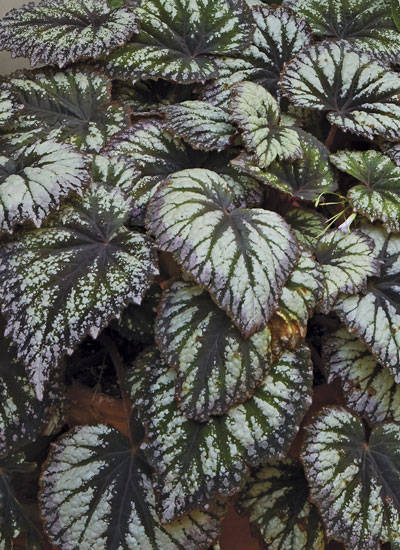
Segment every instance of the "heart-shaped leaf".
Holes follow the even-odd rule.
[[[62,72],[48,71],[25,72],[14,76],[10,82],[19,102],[24,106],[18,118],[18,125],[15,131],[9,138],[11,144],[17,146],[36,141],[38,137],[51,137],[61,141],[66,141],[82,150],[90,152],[99,152],[112,135],[123,130],[129,123],[129,111],[127,107],[111,102],[111,83],[106,76],[88,68],[69,68]]]
[[[392,423],[378,425],[368,438],[363,424],[359,418],[346,410],[333,408],[323,410],[306,429],[307,433],[302,453],[302,457],[310,487],[311,495],[321,514],[326,527],[328,536],[345,543],[347,547],[357,550],[374,550],[380,547],[380,541],[393,543],[396,549],[400,542],[399,498],[400,490],[400,427]]]
[[[318,212],[304,208],[296,207],[289,210],[285,215],[285,219],[290,226],[292,231],[300,243],[313,250],[316,246],[319,240],[326,229],[326,220],[323,215]]]
[[[16,151],[10,157],[0,156],[0,230],[12,232],[15,225],[29,220],[39,227],[52,210],[58,207],[64,198],[73,193],[82,194],[83,190],[90,181],[89,159],[76,151],[69,144],[61,144],[51,140],[38,143]]]
[[[224,414],[231,406],[244,401],[253,395],[257,387],[265,377],[271,364],[271,337],[268,327],[245,340],[226,314],[214,304],[209,295],[197,286],[190,283],[177,282],[166,291],[160,304],[158,317],[156,323],[156,339],[162,355],[169,365],[178,369],[177,394],[180,409],[187,417],[201,422],[206,420],[212,415]]]
[[[168,525],[162,525],[155,512],[154,493],[151,481],[151,471],[141,451],[133,450],[128,440],[112,427],[103,425],[76,427],[53,444],[42,475],[40,501],[46,530],[53,544],[61,550],[75,549],[86,550],[97,548],[116,550],[123,548],[127,550],[206,550],[218,535],[220,518],[226,509],[223,505],[216,503],[206,512],[196,511]]]
[[[318,37],[342,40],[346,40],[353,48],[371,53],[378,58],[390,62],[399,62],[400,35],[393,22],[391,15],[390,2],[386,0],[375,0],[371,3],[366,0],[358,0],[354,1],[344,0],[284,0],[284,5],[295,11],[299,15],[305,16],[313,31]]]
[[[375,242],[374,254],[382,264],[380,276],[372,279],[368,282],[366,293],[353,296],[342,295],[337,302],[336,311],[341,320],[366,344],[381,364],[388,368],[394,377],[397,383],[400,383],[400,374],[399,370],[400,358],[400,296],[399,292],[400,270],[400,234],[389,234],[382,228],[374,226],[366,226],[361,229]]]
[[[359,212],[373,221],[377,219],[382,221],[387,228],[392,231],[400,231],[400,169],[393,164],[389,158],[377,151],[371,150],[362,152],[354,151],[342,151],[331,156],[331,160],[336,167],[363,183],[355,186],[348,191],[347,196],[355,211]]]
[[[247,150],[254,154],[261,168],[266,168],[276,159],[293,159],[301,156],[301,145],[299,135],[294,129],[279,125],[280,110],[276,99],[261,85],[251,82],[242,82],[233,86],[230,105],[231,120],[237,124],[242,133],[242,137]]]
[[[330,335],[323,348],[324,363],[329,383],[337,377],[341,378],[348,407],[362,416],[366,417],[373,423],[381,422],[390,419],[400,422],[400,386],[396,384],[388,369],[382,367],[358,338],[342,328]]]
[[[177,105],[172,105],[163,109],[165,116],[165,128],[176,136],[181,138],[194,148],[206,151],[215,150],[221,150],[229,146],[234,134],[235,129],[229,121],[228,114],[222,108],[214,106],[203,101],[187,101]]]
[[[265,327],[278,302],[282,289],[295,264],[299,252],[297,243],[285,221],[276,213],[260,209],[240,209],[234,207],[234,194],[227,188],[224,178],[209,170],[184,170],[166,179],[166,183],[153,197],[148,213],[148,227],[155,236],[161,249],[171,253],[194,278],[198,284],[210,291],[218,305],[227,312],[244,336],[248,337]]]
[[[296,352],[286,352],[272,366],[268,375],[251,399],[230,409],[226,415],[211,418],[206,424],[187,419],[179,409],[175,399],[176,371],[165,366],[154,351],[142,356],[130,373],[129,380],[132,400],[136,405],[139,417],[144,424],[148,433],[144,450],[155,470],[155,479],[158,509],[162,521],[168,521],[197,507],[204,507],[218,494],[225,496],[231,495],[239,489],[247,474],[247,464],[254,465],[264,461],[283,457],[298,429],[298,425],[309,405],[312,376],[312,369],[309,349],[302,345]]]
[[[327,313],[332,310],[338,297],[339,293],[354,294],[366,290],[367,277],[379,274],[380,264],[376,259],[373,242],[367,236],[360,232],[346,233],[340,230],[333,230],[324,234],[317,244],[315,251],[317,259],[321,265],[325,278],[325,292],[320,308],[322,312]]]
[[[0,22],[0,49],[5,49],[12,52],[13,56],[29,57],[32,65],[42,64],[57,65],[61,68],[70,63],[79,60],[99,57],[122,45],[128,40],[132,33],[138,31],[135,14],[132,10],[125,8],[111,10],[106,0],[42,0],[38,5],[30,3],[10,11]]]
[[[77,199],[54,218],[50,227],[23,234],[14,242],[3,248],[0,259],[0,291],[3,312],[7,319],[7,334],[12,335],[19,357],[27,366],[38,395],[42,395],[44,383],[48,380],[51,369],[57,366],[63,353],[70,352],[89,332],[93,337],[130,303],[140,303],[151,282],[153,275],[157,274],[155,246],[148,236],[128,231],[123,225],[130,205],[118,188],[110,189],[94,185],[81,199]]]
[[[10,122],[13,117],[20,107],[16,101],[16,99],[8,88],[3,84],[0,88],[0,127]]]
[[[104,63],[113,78],[119,78],[127,80],[143,78],[163,78],[181,83],[196,82],[218,77],[218,71],[216,59],[239,52],[250,42],[252,28],[251,21],[251,14],[245,3],[240,0],[197,0],[185,4],[177,0],[169,0],[165,2],[158,0],[145,0],[134,10],[140,19],[140,33],[134,36],[126,46],[110,54]]]
[[[237,501],[237,507],[242,514],[248,514],[252,526],[259,530],[262,538],[267,548],[277,550],[325,550],[326,546],[323,526],[316,507],[309,500],[309,493],[308,484],[301,466],[298,462],[288,459],[280,461],[274,461],[259,468],[252,473]]]
[[[286,65],[281,81],[282,90],[296,106],[326,111],[329,122],[345,131],[349,131],[371,139],[377,135],[397,141],[400,130],[400,76],[366,54],[349,48],[347,42],[331,43],[327,42],[305,49]]]

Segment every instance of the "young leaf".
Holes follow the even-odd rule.
[[[9,123],[20,108],[20,107],[16,101],[16,99],[7,86],[3,85],[4,86],[0,86],[0,127],[1,127]]]
[[[341,378],[348,407],[355,411],[361,416],[367,417],[373,424],[387,420],[400,421],[400,386],[396,384],[393,377],[387,369],[378,364],[377,360],[372,356],[366,347],[360,340],[345,329],[339,329],[328,338],[323,347],[323,355],[328,382],[332,382],[337,376]]]
[[[374,55],[379,59],[389,62],[399,62],[400,35],[395,26],[391,17],[390,0],[375,0],[371,3],[367,0],[285,0],[284,4],[297,14],[305,16],[313,31],[320,38],[330,38],[347,41],[352,49],[361,50]]]
[[[354,294],[366,290],[367,277],[379,274],[380,265],[373,252],[373,242],[361,232],[346,233],[339,230],[333,230],[324,234],[317,244],[315,251],[317,259],[321,265],[325,278],[325,291],[320,310],[326,314],[334,307],[339,293]]]
[[[267,548],[273,550],[325,550],[325,539],[323,526],[315,505],[309,502],[309,493],[308,484],[302,468],[299,463],[290,459],[271,462],[255,470],[251,475],[237,502],[237,506],[241,514],[249,514],[250,523],[260,531],[263,540]]]
[[[224,312],[216,306],[207,292],[192,283],[176,282],[166,292],[160,304],[155,330],[157,342],[162,355],[168,364],[178,369],[177,394],[180,409],[187,417],[201,422],[207,420],[212,415],[220,415],[226,412],[231,406],[244,401],[253,395],[257,387],[265,377],[271,364],[271,337],[268,327],[245,340]]]
[[[162,521],[168,521],[197,507],[203,507],[218,494],[228,497],[238,490],[247,474],[246,464],[256,465],[263,461],[279,458],[284,456],[298,429],[298,425],[309,405],[312,379],[312,368],[309,349],[302,345],[296,352],[286,352],[272,366],[267,377],[251,399],[230,409],[226,415],[211,418],[206,424],[187,419],[179,409],[175,399],[175,386],[177,375],[173,369],[167,369],[156,352],[148,352],[133,368],[129,377],[132,401],[136,404],[139,416],[148,432],[144,450],[154,468],[158,510]]]
[[[11,136],[12,143],[17,146],[44,136],[52,137],[60,141],[66,141],[82,150],[90,152],[99,152],[112,135],[125,129],[129,122],[129,112],[127,108],[115,103],[110,103],[111,91],[111,83],[106,76],[88,68],[69,68],[62,72],[49,71],[27,72],[15,75],[10,82],[18,100],[24,107],[19,116],[16,136]]]
[[[300,243],[313,250],[316,246],[319,240],[326,228],[326,220],[323,215],[316,211],[298,207],[296,207],[289,210],[285,215],[285,219],[290,226],[293,233]]]
[[[90,159],[85,157],[68,144],[61,144],[51,140],[38,143],[16,151],[11,157],[0,156],[0,230],[12,232],[15,225],[29,220],[39,227],[52,210],[58,207],[64,198],[73,193],[81,194],[90,180],[89,163]]]
[[[362,185],[355,185],[348,191],[347,196],[355,211],[359,212],[373,221],[377,219],[382,221],[385,226],[391,231],[400,231],[400,169],[393,164],[389,158],[377,151],[372,150],[363,152],[353,151],[342,151],[331,156],[331,162],[341,170],[349,174],[362,183]]]
[[[7,334],[12,335],[20,359],[26,364],[38,395],[42,396],[44,383],[49,379],[51,369],[56,367],[64,353],[71,353],[74,347],[88,334],[93,337],[130,303],[140,303],[151,282],[152,276],[157,274],[155,246],[148,236],[128,231],[123,225],[130,206],[119,190],[93,186],[81,199],[77,199],[54,218],[50,227],[23,234],[14,242],[3,248],[0,259],[0,290],[3,312],[7,319]]]
[[[397,141],[400,130],[400,76],[365,53],[351,50],[346,42],[332,43],[326,42],[304,50],[286,65],[281,81],[282,90],[295,105],[328,112],[327,117],[330,123],[339,127],[344,131],[349,131],[370,139],[377,135]]]
[[[76,427],[53,444],[41,478],[40,505],[46,529],[52,544],[61,550],[89,550],[94,548],[112,550],[124,549],[129,550],[206,550],[219,534],[220,518],[226,508],[218,503],[211,506],[207,512],[196,511],[168,525],[162,525],[155,512],[155,500],[151,480],[151,470],[140,450],[133,451],[129,442],[116,430],[108,425]]]
[[[262,169],[256,161],[247,155],[238,157],[232,161],[235,166],[264,183],[290,195],[298,197],[304,200],[314,201],[323,193],[335,191],[337,187],[333,172],[329,165],[329,150],[318,140],[313,136],[301,130],[295,130],[300,138],[301,158],[290,161],[273,161],[266,169]]]
[[[209,291],[219,306],[227,312],[244,336],[248,337],[265,327],[278,302],[281,291],[295,264],[299,252],[297,243],[285,221],[276,213],[260,209],[240,209],[234,207],[234,194],[227,188],[224,178],[209,170],[194,169],[180,172],[167,179],[165,185],[154,195],[148,211],[147,226],[156,237],[161,250],[171,252],[180,264],[193,276],[197,283]]]
[[[254,153],[260,168],[266,168],[276,159],[293,159],[301,156],[301,145],[298,133],[293,129],[279,126],[280,109],[276,100],[263,86],[250,82],[242,82],[235,85],[232,90],[231,100],[229,108],[231,113],[231,120],[237,124],[242,133],[242,137],[247,150]]]
[[[366,294],[352,296],[340,295],[336,305],[336,311],[339,317],[368,347],[381,364],[389,369],[395,379],[396,383],[400,383],[400,374],[399,370],[400,358],[400,297],[399,293],[400,269],[400,234],[389,234],[381,227],[366,226],[361,229],[375,242],[374,254],[382,264],[380,276],[369,280],[366,290]]]
[[[161,110],[165,115],[165,128],[176,136],[181,138],[194,148],[206,151],[215,150],[221,150],[228,147],[234,135],[235,129],[229,122],[228,114],[224,110],[203,101],[185,101],[178,105],[172,105]]]
[[[328,536],[343,542],[350,548],[360,550],[374,550],[380,547],[379,542],[393,542],[396,549],[400,541],[399,498],[400,484],[400,458],[399,453],[400,427],[392,423],[378,425],[367,439],[364,427],[360,419],[344,409],[327,408],[320,413],[306,429],[307,433],[302,454],[304,464],[312,498],[318,507],[326,527]]]
[[[125,8],[111,10],[106,0],[42,0],[38,5],[30,3],[10,11],[0,22],[0,49],[5,49],[12,52],[13,57],[20,56],[29,58],[33,66],[38,64],[57,65],[61,68],[68,64],[82,59],[95,58],[105,54],[122,45],[128,40],[132,33],[138,31],[136,16],[132,10]]]
[[[159,0],[144,0],[135,11],[140,20],[140,33],[134,36],[128,44],[108,56],[104,63],[113,78],[120,78],[124,80],[136,80],[142,78],[162,78],[182,83],[198,82],[218,77],[217,58],[238,53],[249,43],[252,29],[250,12],[245,3],[240,0],[195,0],[185,4],[176,0],[163,1]]]

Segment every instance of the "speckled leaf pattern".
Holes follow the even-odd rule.
[[[120,132],[129,124],[129,109],[117,103],[111,103],[111,82],[106,76],[88,68],[70,68],[60,72],[50,70],[20,73],[10,80],[18,100],[24,107],[19,116],[17,129],[10,139],[12,144],[19,146],[27,142],[35,142],[38,137],[53,137],[60,141],[66,141],[82,150],[94,153],[99,151],[115,133]]]
[[[251,31],[251,14],[245,3],[240,0],[194,0],[190,2],[179,0],[144,0],[135,11],[140,20],[140,33],[134,36],[128,44],[110,55],[104,63],[107,70],[112,76],[126,80],[144,78],[162,78],[182,83],[187,83],[207,80],[218,76],[218,68],[217,59],[238,52],[250,43]]]
[[[295,129],[279,126],[280,111],[276,99],[264,88],[260,85],[252,82],[242,82],[233,86],[230,105],[231,119],[241,131],[243,140],[248,152],[254,153],[260,168],[266,168],[276,159],[293,159],[301,156],[300,138]]]
[[[329,165],[329,150],[313,136],[300,130],[296,130],[299,136],[302,153],[300,158],[292,161],[286,160],[279,162],[273,161],[266,169],[262,169],[256,161],[247,155],[241,155],[232,163],[238,168],[243,170],[250,175],[271,186],[283,192],[304,200],[313,201],[323,193],[333,192],[338,188],[333,172]]]
[[[390,62],[399,62],[400,35],[395,26],[391,16],[390,1],[384,0],[375,0],[371,3],[366,0],[284,0],[284,4],[300,15],[304,16],[318,38],[344,39],[356,48],[370,53],[381,59]]]
[[[29,57],[32,65],[42,64],[57,65],[61,68],[70,63],[79,60],[90,58],[96,58],[109,52],[125,43],[133,32],[137,32],[138,28],[134,12],[127,8],[111,10],[106,0],[43,0],[37,5],[31,3],[12,10],[0,21],[0,49],[5,49],[12,52],[13,56]]]
[[[387,420],[400,421],[400,386],[396,384],[388,369],[382,367],[358,338],[343,328],[332,334],[326,342],[323,348],[324,363],[329,383],[337,377],[341,378],[348,407],[355,411],[361,416],[367,417],[373,424]]]
[[[155,512],[155,499],[151,479],[151,470],[140,450],[133,451],[128,440],[112,427],[103,425],[76,427],[53,444],[41,480],[41,508],[47,532],[53,544],[61,550],[118,550],[123,548],[129,550],[206,550],[218,535],[220,519],[225,507],[218,504],[213,506],[206,512],[197,511],[167,525],[162,525]]]
[[[327,117],[330,123],[339,127],[344,131],[352,132],[370,139],[377,135],[392,140],[397,140],[400,130],[400,76],[365,53],[350,49],[347,42],[317,44],[302,51],[286,65],[281,81],[281,88],[294,105],[328,112]]]
[[[272,366],[269,373],[252,398],[244,403],[231,408],[226,415],[211,418],[206,424],[187,419],[179,409],[175,399],[175,386],[177,375],[174,369],[167,369],[156,352],[150,352],[131,370],[129,378],[132,400],[136,405],[138,413],[148,432],[144,451],[155,470],[155,489],[158,496],[158,510],[162,521],[168,521],[195,508],[205,506],[217,493],[223,496],[233,495],[241,486],[247,475],[247,464],[256,465],[263,461],[281,458],[286,452],[298,429],[298,424],[309,406],[312,377],[312,370],[309,350],[302,345],[295,353],[285,352]]]
[[[298,462],[290,459],[280,461],[275,461],[260,467],[252,473],[238,500],[237,505],[240,512],[249,516],[251,524],[259,531],[266,546],[269,550],[326,550],[324,531],[317,509],[309,500],[308,484],[301,466]]]
[[[361,232],[354,232],[348,233],[335,229],[324,234],[318,242],[315,251],[317,259],[321,265],[325,278],[325,292],[320,308],[322,312],[327,313],[333,308],[340,293],[355,294],[366,290],[367,277],[379,274],[380,264],[375,258],[373,241]]]
[[[150,231],[154,234],[161,249],[171,253],[194,278],[203,287],[210,291],[218,305],[227,312],[244,336],[248,337],[265,327],[278,302],[280,293],[296,261],[299,251],[296,239],[292,235],[286,222],[276,213],[260,209],[234,208],[234,195],[227,187],[224,179],[210,169],[184,170],[168,178],[166,183],[154,196],[148,212],[147,224]]]
[[[68,144],[61,144],[51,140],[38,143],[16,151],[11,157],[0,156],[0,230],[12,232],[15,225],[28,221],[39,227],[52,210],[58,208],[64,198],[73,193],[82,195],[84,189],[90,181],[89,159],[81,154]]]
[[[341,170],[349,174],[362,183],[362,185],[355,185],[348,191],[347,196],[354,210],[367,217],[372,221],[379,220],[391,231],[400,231],[400,169],[387,157],[377,151],[370,150],[361,152],[355,151],[342,151],[331,156],[331,161]]]
[[[5,85],[0,86],[0,127],[1,127],[10,122],[13,117],[20,107],[17,103],[15,98],[11,92]]]
[[[208,293],[192,283],[176,282],[166,292],[159,306],[159,313],[156,323],[156,339],[162,355],[168,364],[178,369],[177,394],[180,409],[187,417],[201,422],[207,420],[210,415],[222,415],[233,405],[244,401],[253,395],[257,387],[265,377],[271,365],[271,336],[268,328],[256,333],[246,341],[224,312],[215,305]]]
[[[312,250],[315,248],[326,228],[326,220],[323,215],[318,212],[304,208],[298,207],[290,209],[285,215],[285,219],[290,226],[292,231],[300,243]]]
[[[140,303],[151,282],[152,277],[157,274],[155,246],[148,236],[128,231],[123,224],[129,209],[129,203],[119,189],[94,186],[82,197],[61,211],[50,227],[23,234],[14,242],[3,248],[0,258],[0,291],[3,312],[7,319],[7,334],[11,335],[18,350],[18,356],[27,366],[38,395],[42,395],[44,386],[52,369],[56,368],[63,354],[69,352],[88,334],[93,337],[130,303]]]
[[[380,276],[372,279],[368,282],[366,293],[353,296],[341,295],[336,305],[336,311],[339,317],[369,348],[381,364],[387,367],[395,378],[396,382],[400,384],[400,374],[399,370],[400,358],[400,297],[399,293],[400,285],[400,234],[389,234],[382,228],[371,226],[366,226],[361,229],[375,242],[374,254],[382,263]]]
[[[311,497],[318,507],[330,537],[345,542],[346,546],[355,550],[376,550],[380,546],[379,542],[392,541],[397,549],[400,538],[399,498],[400,484],[400,427],[392,423],[377,425],[368,438],[361,419],[344,409],[332,408],[323,410],[306,429],[307,433],[302,453],[302,458],[310,485]]]
[[[177,105],[173,105],[163,109],[165,117],[165,128],[176,136],[181,138],[194,148],[206,151],[213,150],[221,150],[229,146],[235,132],[233,125],[229,121],[228,113],[221,108],[202,101],[186,101]]]

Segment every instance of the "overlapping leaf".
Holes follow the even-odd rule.
[[[299,463],[290,459],[280,461],[275,461],[259,468],[252,473],[243,491],[239,496],[237,504],[240,512],[249,515],[250,522],[258,529],[267,548],[273,550],[326,550],[324,531],[316,506],[309,502],[309,493],[308,484],[302,468]]]
[[[285,219],[290,226],[292,231],[300,242],[307,247],[313,250],[316,246],[319,239],[320,239],[326,228],[326,220],[323,215],[315,211],[298,207],[296,207],[289,210],[285,215]]]
[[[16,99],[11,92],[6,86],[0,86],[0,127],[10,122],[14,115],[19,110],[19,106],[16,101]]]
[[[24,106],[18,118],[19,122],[14,134],[9,138],[11,144],[17,146],[36,141],[37,137],[53,137],[61,141],[66,141],[82,150],[90,152],[99,152],[112,135],[125,129],[129,122],[129,113],[127,108],[119,104],[110,102],[111,90],[111,83],[106,76],[88,68],[70,68],[62,72],[48,71],[27,72],[14,75],[10,82],[19,102]]]
[[[372,221],[381,220],[390,231],[400,231],[400,168],[396,167],[388,157],[376,151],[371,150],[362,152],[354,151],[342,151],[331,156],[331,161],[341,170],[349,174],[362,183],[362,185],[355,185],[348,191],[347,196],[354,209],[367,217]]]
[[[149,237],[127,230],[123,224],[130,206],[119,190],[94,186],[83,197],[61,211],[50,227],[24,234],[1,251],[0,264],[0,290],[3,312],[7,318],[7,333],[11,335],[18,350],[18,356],[27,366],[38,395],[42,395],[44,383],[48,380],[50,369],[56,367],[62,355],[71,351],[89,332],[93,337],[130,303],[140,303],[153,277],[157,272],[155,247]]]
[[[0,230],[11,232],[16,224],[30,221],[38,227],[53,209],[57,208],[65,197],[73,193],[81,195],[85,187],[90,182],[89,160],[69,145],[57,143],[51,140],[37,143],[17,151],[9,157],[0,156]]]
[[[231,406],[244,401],[253,395],[256,388],[265,377],[271,364],[271,336],[268,328],[256,333],[246,341],[224,312],[215,305],[208,294],[196,285],[189,283],[177,282],[167,290],[160,304],[159,315],[156,322],[156,338],[160,351],[167,363],[177,368],[178,372],[177,385],[177,394],[180,409],[187,417],[201,422],[207,420],[210,415],[219,415],[225,413]]]
[[[377,135],[390,140],[397,140],[400,130],[400,76],[365,53],[350,49],[347,42],[331,43],[327,42],[305,49],[286,65],[281,82],[282,90],[296,106],[326,111],[329,122],[339,127],[343,130],[352,132],[370,139]]]
[[[340,230],[333,230],[324,234],[319,240],[315,249],[317,260],[321,264],[325,279],[325,293],[320,307],[321,311],[327,313],[333,308],[340,293],[353,294],[366,290],[367,277],[379,274],[380,265],[373,251],[374,247],[373,242],[367,236],[360,232],[346,233]]]
[[[112,76],[126,80],[144,78],[163,78],[181,83],[187,83],[207,80],[218,76],[218,68],[217,59],[239,52],[250,42],[252,28],[251,21],[251,14],[245,3],[240,0],[195,0],[187,4],[174,0],[163,2],[159,0],[144,0],[135,12],[140,18],[140,33],[134,36],[126,46],[110,54],[104,63]]]
[[[148,212],[147,225],[156,238],[161,249],[171,253],[194,278],[200,285],[210,291],[218,305],[227,312],[244,336],[248,337],[265,326],[278,303],[280,293],[295,264],[299,252],[297,242],[285,221],[276,213],[260,209],[240,209],[234,207],[234,195],[227,187],[224,179],[211,170],[185,170],[168,178],[166,184],[154,195]]]
[[[237,83],[233,88],[230,105],[231,120],[237,124],[242,133],[242,137],[247,150],[254,154],[261,168],[266,168],[276,159],[293,159],[301,156],[301,147],[299,135],[294,129],[279,125],[280,110],[276,99],[262,86],[252,82]]]
[[[328,382],[332,382],[337,376],[341,377],[348,407],[362,416],[368,417],[372,423],[381,422],[390,419],[400,421],[400,386],[396,384],[388,369],[381,366],[360,340],[345,329],[340,329],[329,337],[324,346],[323,350],[325,366],[328,377]]]
[[[29,57],[32,65],[42,64],[57,65],[61,68],[70,63],[79,60],[99,57],[122,45],[128,40],[132,33],[138,30],[135,13],[127,8],[111,10],[106,0],[42,0],[38,5],[26,4],[19,8],[11,10],[0,22],[0,49],[5,49],[12,52],[13,56]]]
[[[304,345],[295,352],[286,352],[273,364],[267,377],[251,399],[230,409],[226,415],[211,418],[206,424],[187,419],[180,411],[175,399],[175,385],[177,374],[173,369],[166,368],[155,351],[149,352],[134,365],[129,378],[132,400],[136,405],[139,417],[144,423],[148,432],[144,450],[155,470],[156,493],[159,497],[158,510],[162,521],[171,521],[175,516],[183,514],[194,508],[205,506],[217,493],[226,496],[231,495],[239,489],[247,474],[246,464],[255,465],[263,461],[283,457],[298,429],[298,424],[309,406],[312,371],[309,350]]]
[[[317,505],[326,526],[328,536],[344,542],[350,548],[360,550],[376,550],[380,545],[380,541],[393,543],[392,548],[398,548],[400,541],[399,495],[400,487],[400,426],[392,423],[378,425],[368,438],[361,420],[351,413],[343,409],[324,409],[306,429],[307,434],[302,455],[313,500]]]
[[[361,229],[375,242],[374,254],[382,264],[380,276],[370,279],[366,289],[366,293],[353,296],[341,295],[336,305],[337,314],[348,327],[353,332],[366,344],[381,364],[389,369],[398,384],[400,380],[399,366],[400,362],[400,297],[399,293],[400,267],[400,234],[389,234],[381,227],[366,226]]]
[[[112,427],[103,425],[78,427],[69,432],[53,445],[42,475],[40,502],[45,525],[50,539],[55,546],[63,550],[74,548],[82,550],[97,548],[116,550],[123,548],[127,550],[206,550],[218,535],[220,519],[225,507],[217,503],[206,512],[194,512],[167,525],[162,525],[155,512],[154,493],[151,481],[151,470],[140,450],[133,451],[129,442]]]
[[[396,28],[392,18],[390,2],[383,0],[375,0],[371,3],[366,0],[285,0],[284,4],[293,10],[299,15],[303,15],[312,28],[313,32],[319,37],[343,40],[347,41],[357,49],[365,51],[374,55],[379,59],[391,62],[399,62],[400,35]]]
[[[202,101],[186,101],[177,105],[173,105],[163,109],[165,116],[165,128],[176,136],[181,138],[194,148],[206,151],[215,150],[221,150],[228,147],[233,138],[235,129],[229,121],[228,113],[221,108]]]

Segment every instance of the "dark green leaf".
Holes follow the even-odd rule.
[[[326,228],[326,220],[323,215],[315,211],[298,207],[296,207],[289,210],[285,215],[285,219],[290,226],[297,239],[304,245],[313,250],[316,246],[319,239],[320,239]]]

